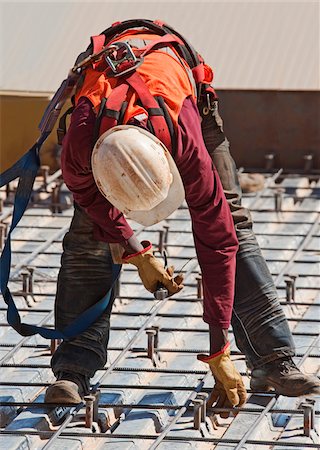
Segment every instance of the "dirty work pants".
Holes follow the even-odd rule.
[[[280,305],[275,285],[252,229],[252,221],[250,211],[241,205],[242,194],[234,161],[230,154],[228,141],[223,132],[222,120],[216,109],[205,116],[200,108],[202,119],[202,131],[206,147],[219,174],[235,225],[239,244],[237,260],[235,296],[232,320],[232,325],[235,338],[238,347],[245,355],[250,368],[259,367],[266,363],[282,357],[294,355],[294,342],[283,311]],[[208,108],[203,111],[208,112]]]
[[[63,240],[63,251],[60,271],[58,277],[55,307],[55,317],[56,327],[61,330],[71,323],[85,310],[102,298],[108,291],[112,282],[112,259],[108,243],[93,240],[93,226],[92,222],[81,208],[75,205],[74,214],[70,227]],[[52,357],[51,365],[56,376],[60,371],[82,374],[88,377],[92,377],[96,371],[105,365],[107,357],[107,346],[109,338],[110,316],[115,294],[112,292],[111,299],[105,312],[88,330],[72,340],[65,340],[61,343]]]

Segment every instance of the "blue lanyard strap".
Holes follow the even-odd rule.
[[[29,336],[39,333],[43,338],[54,339],[70,339],[83,332],[98,319],[108,306],[111,296],[112,290],[121,270],[121,265],[113,264],[112,271],[112,281],[110,289],[102,299],[82,313],[78,318],[63,330],[42,327],[30,324],[22,323],[20,316],[8,287],[11,263],[11,234],[21,219],[27,207],[32,192],[34,181],[40,167],[39,152],[43,143],[48,136],[48,133],[42,133],[39,139],[30,150],[26,153],[10,168],[2,174],[0,174],[0,187],[2,187],[19,177],[18,187],[15,196],[12,220],[4,248],[1,255],[0,262],[0,287],[5,302],[8,306],[7,313],[7,321],[21,336]]]

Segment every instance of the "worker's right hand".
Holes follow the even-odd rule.
[[[144,248],[140,252],[133,254],[124,254],[121,261],[125,263],[130,263],[136,266],[140,277],[146,289],[153,293],[161,286],[165,287],[168,291],[170,295],[177,293],[183,288],[183,278],[180,273],[174,278],[172,277],[173,271],[173,267],[167,270],[163,267],[163,263],[153,255],[152,248],[152,244],[148,241],[140,242]]]
[[[246,402],[246,390],[240,374],[237,370],[230,358],[230,345],[228,342],[221,351],[209,356],[202,354],[198,355],[198,360],[208,363],[216,382],[208,402],[208,406],[212,406],[216,401],[215,408],[227,408],[240,407]],[[229,412],[219,413],[221,417],[228,417]]]

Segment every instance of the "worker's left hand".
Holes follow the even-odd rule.
[[[209,407],[213,405],[216,401],[215,407],[220,408],[227,408],[240,407],[246,402],[246,390],[240,374],[234,365],[230,358],[230,344],[229,343],[219,352],[211,356],[204,355],[198,355],[198,360],[208,363],[215,380],[215,385],[209,399],[208,404]],[[220,416],[225,418],[229,416],[229,412],[220,412]]]

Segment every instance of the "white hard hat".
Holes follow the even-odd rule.
[[[95,181],[101,193],[113,205],[128,217],[141,224],[147,226],[155,224],[166,218],[180,206],[184,199],[184,190],[181,178],[172,156],[161,141],[144,129],[129,125],[120,125],[112,128],[100,136],[94,147],[92,155],[92,170]]]

